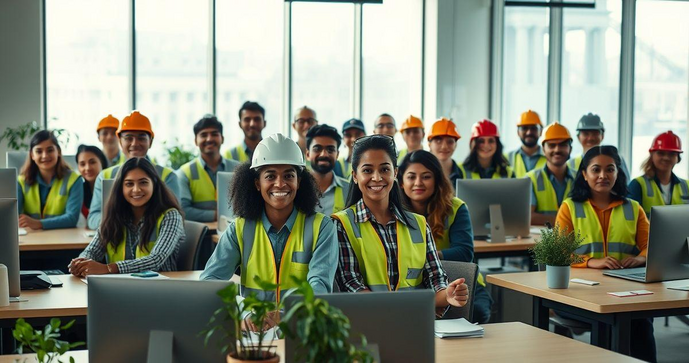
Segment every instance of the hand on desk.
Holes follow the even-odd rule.
[[[35,219],[25,214],[21,214],[18,218],[19,227],[24,228],[29,228],[33,230],[38,230],[43,229],[43,226],[40,220]]]
[[[263,323],[263,329],[259,329],[251,320],[250,316],[246,318],[242,321],[242,330],[249,331],[257,332],[261,330],[265,331],[277,325],[280,319],[279,311],[272,311],[267,314],[266,318]]]
[[[646,263],[646,257],[644,256],[628,257],[621,261],[609,256],[602,258],[592,258],[587,261],[587,267],[591,268],[602,269],[613,269],[632,268],[641,266]]]
[[[86,277],[89,275],[94,275],[107,274],[109,273],[107,265],[88,259],[80,258],[76,258],[71,261],[68,267],[71,274],[78,277]]]
[[[628,257],[621,261],[622,266],[625,268],[632,268],[641,266],[645,264],[646,262],[646,257],[644,256],[637,256],[635,257]]]
[[[448,286],[446,290],[446,298],[448,303],[453,306],[458,307],[462,307],[467,304],[469,295],[469,290],[464,278],[459,278],[459,279],[452,281]]]

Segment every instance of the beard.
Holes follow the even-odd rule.
[[[525,139],[521,139],[523,145],[529,148],[533,147],[537,145],[538,145],[538,138],[523,138]]]
[[[324,158],[319,158],[311,162],[311,169],[321,174],[326,174],[330,172],[334,169],[335,164],[330,159]],[[324,161],[327,162],[327,165],[321,164],[319,164],[320,161]]]

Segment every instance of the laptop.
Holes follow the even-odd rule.
[[[646,267],[615,270],[607,270],[603,272],[604,275],[626,279],[645,283],[685,279],[689,279],[689,224],[686,219],[689,214],[689,204],[676,205],[652,207],[651,214]]]

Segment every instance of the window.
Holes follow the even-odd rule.
[[[686,151],[689,140],[687,125],[687,104],[689,97],[689,22],[689,3],[668,1],[638,1],[636,11],[636,29],[634,111],[633,147],[631,172],[634,177],[640,175],[640,166],[648,156],[648,150],[654,137],[660,133],[670,130],[679,135]],[[687,178],[687,164],[686,158],[673,170],[679,177]]]
[[[98,2],[83,0],[46,1],[46,56],[47,116],[49,128],[63,128],[78,136],[68,145],[63,145],[63,153],[74,154],[79,143],[99,145],[96,132],[96,124],[109,113],[120,119],[129,112],[128,89],[128,19],[127,0],[106,0]]]

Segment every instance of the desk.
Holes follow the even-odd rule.
[[[94,237],[87,237],[85,233],[90,231],[83,228],[70,228],[68,229],[42,230],[29,230],[27,235],[19,236],[19,248],[20,252],[27,251],[44,251],[67,250],[83,250],[91,241]]]
[[[206,225],[211,233],[216,233],[218,225],[218,222],[216,221],[212,222],[206,222],[202,224]]]
[[[600,282],[600,285],[592,286],[570,283],[569,289],[547,289],[545,272],[518,273],[487,276],[487,281],[494,285],[524,293],[533,296],[533,325],[547,330],[549,322],[549,309],[556,309],[579,316],[582,320],[592,324],[591,343],[598,346],[607,346],[607,329],[612,328],[611,350],[629,355],[631,341],[630,332],[631,320],[637,318],[646,318],[689,314],[689,292],[666,289],[668,286],[677,285],[679,282],[671,282],[646,284],[602,275],[602,270],[583,268],[571,268],[571,278],[578,278]],[[607,292],[638,290],[642,289],[653,291],[653,295],[620,298],[608,295]]]
[[[484,324],[485,332],[485,338],[459,339],[435,339],[436,362],[477,361],[508,361],[517,359],[532,362],[551,362],[556,359],[561,362],[640,362],[634,359],[571,339],[537,329],[521,323]],[[76,362],[88,362],[88,352],[83,350],[70,353],[75,358]],[[15,359],[29,357],[30,355],[9,355],[0,357],[0,363],[14,363]],[[277,341],[277,352],[284,360],[284,342]]]

